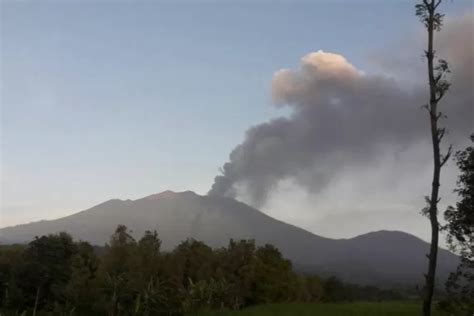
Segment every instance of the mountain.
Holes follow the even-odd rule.
[[[170,191],[160,193],[136,200],[125,200],[113,199],[81,212],[57,220],[42,221],[0,229],[0,243],[22,243],[30,241],[36,236],[63,231],[70,233],[74,238],[88,241],[97,245],[104,245],[118,224],[124,224],[133,231],[134,236],[139,237],[147,230],[157,229],[165,249],[171,249],[186,238],[196,238],[215,248],[227,245],[230,238],[239,239],[255,239],[258,244],[270,243],[278,247],[285,257],[289,258],[298,270],[326,275],[336,275],[347,281],[363,284],[388,285],[412,285],[420,282],[428,264],[425,255],[428,251],[429,245],[416,237],[406,233],[394,231],[383,231],[373,232],[349,239],[332,239],[319,236],[302,229],[277,220],[245,204],[229,198],[211,196],[201,196],[189,191],[177,193]],[[456,266],[459,258],[447,251],[440,248],[438,274],[441,283]]]

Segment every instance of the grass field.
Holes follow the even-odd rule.
[[[230,312],[215,312],[199,314],[199,316],[316,316],[318,315],[325,316],[398,316],[403,315],[412,316],[417,316],[421,315],[421,304],[417,303],[397,302],[393,303],[352,303],[330,304],[278,304],[257,306],[240,311]],[[433,316],[440,316],[445,314],[434,311]]]

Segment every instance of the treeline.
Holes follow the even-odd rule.
[[[270,245],[257,247],[253,240],[230,241],[226,248],[214,249],[197,240],[186,240],[170,252],[163,252],[157,232],[146,231],[142,238],[136,241],[125,226],[119,226],[111,237],[110,242],[99,252],[87,242],[76,242],[66,233],[38,237],[27,245],[0,246],[0,304],[3,315],[180,315],[203,310],[237,309],[256,304],[295,301],[310,302],[364,300],[387,300],[401,298],[398,293],[373,287],[362,287],[345,284],[333,277],[324,280],[314,276],[303,276],[295,273],[289,260],[284,259],[278,249]]]

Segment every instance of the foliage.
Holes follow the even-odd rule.
[[[464,150],[456,152],[457,165],[461,173],[458,179],[456,192],[460,198],[455,207],[449,207],[445,214],[445,219],[447,222],[448,241],[453,250],[459,252],[464,259],[473,262],[474,260],[474,251],[473,247],[474,243],[474,147],[470,146]],[[474,144],[474,134],[471,134],[471,140]]]
[[[292,316],[296,315],[301,316],[312,316],[316,315],[333,316],[416,316],[420,315],[421,308],[419,302],[394,302],[372,303],[360,302],[358,303],[299,303],[271,304],[252,307],[239,311],[215,312],[205,312],[191,315],[196,316]],[[435,310],[432,315],[439,316],[448,316],[448,314]]]
[[[67,285],[66,290],[68,301],[68,306],[72,309],[77,309],[86,312],[92,312],[92,310],[90,302],[93,302],[97,294],[97,272],[99,265],[99,261],[92,246],[86,242],[77,242],[77,253],[73,256],[71,266],[71,276]]]
[[[455,207],[449,207],[445,213],[445,220],[448,222],[445,228],[448,234],[447,239],[452,250],[460,254],[461,261],[455,273],[451,274],[446,285],[446,289],[449,297],[440,304],[443,309],[462,315],[472,315],[474,312],[474,209],[474,147],[470,146],[464,150],[456,152],[456,157],[457,165],[461,173],[458,179],[456,192],[460,198]],[[471,141],[474,142],[474,134],[471,134]]]
[[[170,252],[162,252],[158,232],[146,231],[142,238],[136,241],[127,227],[120,225],[112,235],[109,243],[100,251],[84,241],[74,242],[67,233],[39,237],[25,246],[0,246],[0,311],[2,315],[61,315],[180,315],[202,311],[220,311],[241,309],[253,305],[300,301],[309,302],[394,299],[399,297],[396,292],[346,284],[335,278],[324,280],[314,276],[297,275],[293,270],[291,262],[283,257],[279,250],[271,245],[257,246],[254,240],[230,240],[228,247],[213,249],[198,240],[187,239]]]
[[[72,259],[77,250],[76,245],[68,234],[64,233],[39,237],[32,241],[23,253],[22,260],[18,268],[15,280],[18,295],[21,295],[23,301],[26,306],[30,306],[45,310],[52,311],[56,309],[58,304],[65,304],[67,299],[66,287],[72,273]]]

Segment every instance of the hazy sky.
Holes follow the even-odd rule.
[[[302,57],[319,50],[341,54],[359,71],[397,76],[399,69],[389,69],[392,53],[395,60],[407,54],[422,65],[421,52],[415,44],[413,51],[400,49],[399,45],[421,31],[421,25],[414,16],[413,1],[333,1],[290,2],[282,1],[169,2],[163,1],[20,1],[2,0],[1,5],[1,150],[2,167],[1,226],[59,217],[85,209],[111,198],[133,199],[165,190],[193,190],[204,195],[209,190],[218,171],[236,145],[243,142],[247,128],[276,117],[289,115],[290,109],[272,106],[271,84],[274,73],[283,68],[297,69]],[[347,179],[371,178],[366,186],[353,187],[354,183],[343,177],[334,182],[333,189],[314,195],[285,182],[263,208],[267,213],[325,236],[336,237],[352,236],[369,230],[390,229],[405,230],[426,238],[428,223],[416,213],[423,195],[429,191],[429,182],[418,192],[400,190],[400,185],[373,185],[385,175],[377,164],[369,175],[347,167]],[[449,18],[472,12],[472,1],[447,1],[443,8]],[[411,162],[410,147],[400,158],[416,168],[418,164]],[[341,229],[339,217],[349,212],[354,214]],[[412,174],[406,178],[413,182],[424,180],[423,176]]]

